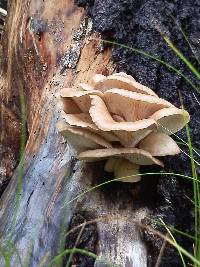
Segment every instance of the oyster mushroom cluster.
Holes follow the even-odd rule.
[[[156,164],[163,167],[163,163],[155,157],[160,157],[168,155],[175,155],[181,152],[176,142],[169,135],[177,132],[187,124],[190,118],[188,112],[182,109],[176,107],[167,101],[158,97],[151,89],[139,83],[131,76],[121,72],[113,74],[107,77],[103,75],[99,74],[94,75],[90,85],[82,83],[78,87],[62,89],[59,93],[59,101],[62,111],[63,121],[59,122],[57,126],[59,131],[66,138],[68,142],[75,150],[77,158],[88,162],[102,160],[106,160],[104,169],[108,172],[113,172],[116,178],[122,177],[121,181],[126,182],[136,182],[140,180],[139,171],[139,166]]]

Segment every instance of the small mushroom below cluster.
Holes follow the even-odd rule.
[[[68,142],[74,149],[76,157],[80,160],[87,162],[106,160],[104,170],[108,172],[114,173],[115,178],[119,181],[126,182],[137,182],[141,180],[139,169],[140,165],[158,165],[163,166],[162,162],[156,158],[171,155],[176,155],[180,153],[180,149],[174,140],[170,136],[184,127],[189,122],[190,117],[187,111],[178,108],[167,101],[159,97],[149,88],[135,81],[133,77],[122,72],[111,75],[107,77],[101,74],[96,74],[92,79],[90,84],[80,83],[78,87],[62,89],[59,93],[58,98],[59,107],[62,111],[62,120],[57,125],[58,131],[66,138]]]

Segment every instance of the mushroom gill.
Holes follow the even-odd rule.
[[[96,126],[103,131],[110,131],[114,133],[119,139],[121,144],[126,147],[132,147],[136,145],[140,140],[154,129],[156,129],[156,124],[155,120],[149,119],[145,119],[134,122],[130,121],[115,121],[109,112],[104,102],[100,97],[95,95],[91,95],[90,98],[92,99],[91,103],[91,107],[89,111],[91,117]],[[114,115],[114,118],[120,118],[122,117],[118,115]]]
[[[176,142],[169,135],[175,133],[184,127],[189,122],[190,117],[187,111],[178,108],[167,101],[159,97],[149,88],[135,81],[133,77],[122,72],[111,75],[107,77],[101,74],[94,75],[91,80],[91,84],[80,83],[78,87],[70,88],[65,88],[61,90],[58,98],[59,108],[63,110],[61,113],[63,120],[57,126],[59,132],[66,138],[68,142],[75,150],[76,157],[87,162],[93,161],[106,160],[104,168],[106,172],[113,172],[118,181],[129,182],[138,182],[141,178],[139,174],[139,165],[150,165],[154,164],[163,166],[163,163],[155,157],[160,156],[175,155],[181,152]]]
[[[75,149],[76,153],[76,154],[86,150],[87,149],[95,149],[101,147],[103,147],[108,148],[112,145],[103,138],[97,134],[90,132],[89,130],[83,129],[79,127],[72,127],[64,123],[60,122],[57,125],[58,130],[68,141],[71,146]]]

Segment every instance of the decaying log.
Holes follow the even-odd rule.
[[[42,261],[44,266],[65,247],[65,236],[71,219],[78,214],[87,214],[87,221],[96,219],[97,239],[93,246],[93,252],[110,262],[125,266],[143,267],[147,265],[147,253],[145,244],[141,240],[140,231],[134,221],[139,221],[146,216],[148,210],[137,203],[134,197],[137,190],[133,185],[128,186],[109,185],[105,188],[96,189],[69,203],[68,202],[79,195],[83,190],[87,190],[96,184],[100,183],[104,177],[101,164],[84,164],[75,160],[67,144],[56,130],[56,123],[59,119],[59,111],[56,105],[56,94],[61,88],[82,82],[87,82],[94,73],[110,74],[114,70],[114,66],[110,59],[111,53],[110,49],[101,50],[101,43],[97,40],[98,36],[92,29],[91,21],[86,17],[84,9],[76,6],[71,0],[53,1],[39,1],[18,0],[10,2],[9,13],[6,28],[7,35],[3,43],[4,58],[1,71],[1,96],[2,100],[1,111],[1,143],[2,170],[5,172],[3,178],[10,177],[16,164],[20,148],[20,126],[24,124],[22,120],[26,116],[27,138],[25,154],[21,161],[1,199],[0,208],[0,223],[1,245],[4,249],[8,248],[9,240],[13,243],[20,256],[22,262],[28,262],[28,266],[38,266]],[[20,266],[17,253],[13,253],[11,257],[11,266]],[[101,262],[96,261],[95,266],[103,266]],[[19,199],[15,196],[21,187]],[[1,256],[0,265],[5,261]],[[25,107],[21,104],[25,99]]]

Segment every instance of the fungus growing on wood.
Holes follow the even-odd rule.
[[[128,160],[120,158],[111,158],[107,160],[107,161],[104,168],[106,172],[114,172],[114,176],[119,180],[117,181],[128,182],[137,182],[141,180],[141,176],[137,173],[139,173],[139,165],[137,164],[132,163]],[[128,178],[119,179],[122,177],[126,177]]]
[[[123,119],[123,115],[116,115],[111,116],[106,105],[102,99],[99,96],[93,95],[91,97],[92,101],[91,102],[91,107],[89,111],[91,117],[93,121],[97,126],[97,127],[103,131],[110,131],[114,133],[119,139],[121,144],[126,147],[132,147],[136,145],[141,139],[141,138],[145,136],[157,127],[155,120],[151,119],[147,119],[139,120],[134,122],[130,121],[125,121],[125,119]],[[118,121],[114,120],[117,119]]]
[[[97,134],[94,133],[88,130],[84,129],[80,127],[72,127],[64,123],[61,122],[57,124],[57,127],[59,131],[63,136],[67,138],[68,141],[76,151],[78,153],[79,153],[86,150],[87,149],[95,149],[101,147],[110,148],[112,147],[110,143],[108,142],[103,138]]]
[[[150,153],[141,149],[135,148],[107,148],[109,149],[104,149],[88,150],[83,152],[78,155],[78,158],[85,161],[90,162],[102,159],[107,159],[111,157],[117,157],[124,158],[135,164],[142,165],[151,165],[156,164],[162,166],[163,166],[163,163],[157,159],[153,157]]]
[[[149,152],[152,156],[158,156],[175,155],[180,153],[180,150],[177,144],[172,138],[165,134],[160,132],[152,132],[147,136],[138,144],[138,148],[142,149]]]
[[[98,75],[94,76],[94,79],[93,79],[95,83],[94,89],[97,90],[104,92],[112,88],[116,88],[123,89],[130,91],[141,93],[149,95],[157,96],[152,90],[147,87],[136,82],[130,75],[126,75],[125,73],[120,73],[112,75],[111,75],[106,78],[106,77],[102,75]]]
[[[89,96],[95,94],[101,97],[104,96],[102,95],[104,94],[97,90],[91,90],[87,91],[77,90],[69,90],[69,88],[65,89],[62,89],[60,93],[61,98],[64,104],[67,105],[71,105],[71,101],[69,104],[67,104],[69,100],[72,100],[74,105],[75,103],[81,111],[84,112],[88,112],[90,108],[90,103],[91,101]]]
[[[120,72],[111,75],[107,77],[101,74],[95,74],[90,84],[80,83],[78,87],[62,89],[59,95],[59,101],[61,105],[63,121],[58,123],[58,129],[76,151],[76,157],[87,162],[106,160],[104,168],[106,172],[113,172],[118,181],[129,182],[138,182],[141,178],[139,174],[139,165],[150,165],[154,164],[163,166],[163,162],[154,157],[158,156],[175,155],[180,153],[180,149],[176,143],[169,135],[178,131],[183,128],[190,119],[188,112],[182,109],[176,107],[164,99],[160,98],[149,88],[136,82],[134,78],[126,73]]]

